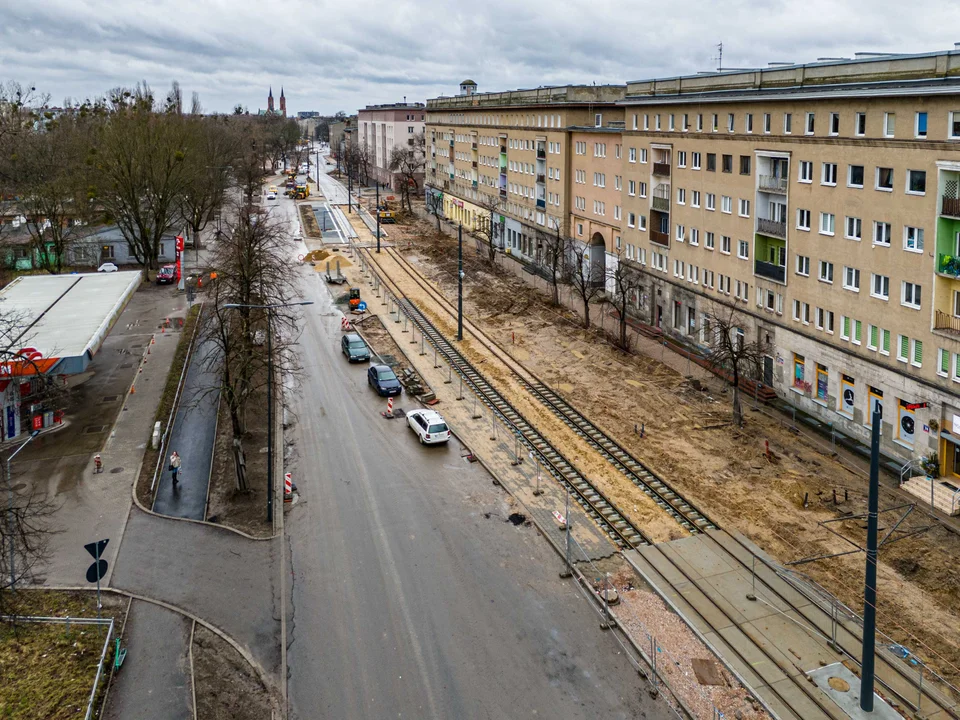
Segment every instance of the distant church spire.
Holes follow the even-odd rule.
[[[270,86],[268,97],[268,106],[267,111],[272,113],[274,110],[274,99],[272,93],[272,86]]]
[[[280,105],[280,113],[286,118],[286,102],[284,93],[283,86],[281,86]]]

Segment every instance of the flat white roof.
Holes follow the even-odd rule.
[[[25,347],[36,348],[44,358],[59,358],[67,363],[57,372],[80,372],[100,348],[113,325],[142,281],[142,273],[138,271],[125,272],[21,276],[0,290],[0,313],[18,318],[20,327],[18,332],[2,341],[14,353]]]

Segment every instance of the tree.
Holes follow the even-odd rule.
[[[411,192],[418,194],[425,165],[425,141],[423,133],[419,133],[410,138],[407,145],[395,145],[391,152],[388,165],[390,172],[400,175],[401,186],[401,203],[405,201],[408,208],[412,213]],[[438,232],[439,230],[439,217],[438,219]]]
[[[737,306],[741,301],[735,300],[732,305],[713,303],[713,313],[705,317],[704,330],[710,339],[710,345],[706,358],[712,370],[721,375],[726,375],[730,378],[733,388],[733,420],[739,427],[744,423],[740,398],[740,378],[761,378],[763,358],[771,353],[769,346],[759,338],[750,342],[746,342],[744,326],[746,318]]]
[[[555,223],[555,229],[553,233],[537,228],[537,244],[543,249],[539,259],[542,264],[548,271],[552,288],[552,305],[560,305],[559,292],[560,284],[568,274],[568,261],[571,255],[572,239],[562,233],[560,223]]]
[[[152,91],[144,83],[132,91],[120,89],[113,92],[111,99],[112,109],[104,124],[97,148],[97,166],[99,178],[96,197],[112,221],[116,223],[138,263],[148,270],[157,269],[161,242],[180,215],[180,205],[189,187],[190,173],[193,158],[188,156],[190,141],[190,119],[175,112],[156,112]]]
[[[22,139],[33,132],[38,109],[46,104],[48,97],[39,95],[33,86],[28,87],[12,81],[5,84],[0,84],[0,198],[15,194],[15,189],[10,160],[16,155]],[[0,237],[8,226],[0,222]]]
[[[231,164],[237,153],[237,135],[228,131],[225,118],[192,118],[192,131],[190,135],[189,169],[187,185],[180,206],[181,215],[186,227],[187,240],[192,239],[196,248],[200,248],[200,234],[206,227],[214,211],[221,207],[230,182]]]
[[[571,242],[570,247],[570,282],[582,301],[584,317],[583,322],[584,328],[589,328],[591,324],[590,303],[602,294],[605,288],[604,279],[596,277],[590,254],[592,248],[581,242]]]
[[[610,273],[610,277],[612,284],[612,297],[608,300],[616,309],[618,313],[618,331],[617,346],[626,351],[630,351],[630,346],[627,331],[627,312],[630,305],[636,302],[642,285],[642,274],[633,266],[624,260],[621,252],[617,252],[617,264]]]
[[[429,191],[426,195],[425,204],[428,213],[436,216],[437,226],[437,233],[441,233],[441,220],[443,216],[443,194],[430,186]]]
[[[498,245],[497,240],[500,236],[501,224],[495,220],[495,214],[498,214],[503,203],[496,188],[493,188],[493,194],[481,193],[476,204],[486,211],[486,215],[478,216],[478,226],[473,233],[478,236],[486,243],[487,259],[491,265],[495,263],[497,249],[502,246],[502,242]]]

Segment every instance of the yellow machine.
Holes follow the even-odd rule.
[[[305,183],[295,185],[294,196],[293,194],[294,199],[299,200],[308,198],[310,193],[309,186]]]

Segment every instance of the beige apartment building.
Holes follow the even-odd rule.
[[[368,106],[357,111],[357,139],[361,148],[366,148],[370,154],[370,162],[369,173],[378,183],[399,192],[402,177],[400,173],[390,171],[391,155],[395,146],[414,147],[417,140],[424,132],[424,124],[425,112],[423,103],[409,103],[405,101],[401,103]],[[418,183],[423,179],[418,177]]]
[[[703,350],[714,340],[713,318],[734,308],[744,342],[759,338],[771,347],[760,377],[781,396],[840,432],[868,441],[873,408],[881,409],[883,451],[904,463],[938,451],[942,476],[960,483],[960,54],[959,50],[915,55],[859,54],[853,59],[657,79],[604,88],[604,102],[570,104],[598,88],[553,88],[429,100],[426,137],[450,135],[456,155],[449,164],[428,164],[427,183],[443,195],[448,218],[480,218],[473,191],[469,146],[475,134],[498,139],[507,185],[507,206],[496,210],[528,240],[527,251],[506,243],[518,261],[536,263],[529,241],[541,226],[526,189],[539,201],[539,174],[529,175],[526,143],[559,149],[546,165],[559,167],[560,180],[544,183],[546,226],[555,221],[576,240],[604,250],[606,268],[625,261],[644,278],[633,309],[636,318]],[[519,182],[524,189],[519,196],[509,188]]]

